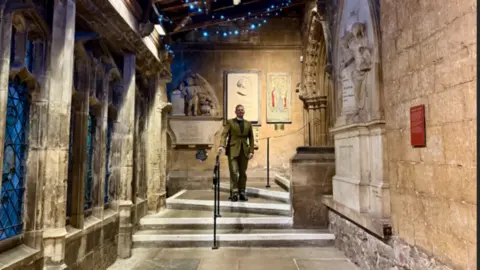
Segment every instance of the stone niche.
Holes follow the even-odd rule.
[[[390,218],[390,206],[389,187],[386,168],[385,123],[383,116],[380,74],[379,33],[377,8],[371,4],[376,1],[361,0],[341,1],[334,50],[334,80],[336,104],[336,117],[335,126],[330,130],[334,137],[336,167],[333,179],[333,202],[358,214],[380,219]]]
[[[178,84],[171,94],[172,112],[168,119],[169,125],[169,133],[172,143],[173,148],[183,147],[196,148],[211,148],[215,143],[215,136],[222,126],[222,118],[219,114],[219,104],[218,99],[211,85],[198,73],[188,72],[180,79]]]

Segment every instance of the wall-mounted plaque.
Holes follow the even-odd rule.
[[[260,82],[260,71],[226,71],[224,74],[224,124],[229,119],[235,118],[235,107],[240,104],[244,106],[245,112],[244,118],[256,125],[260,125],[260,109],[261,105],[260,96],[261,91]]]
[[[426,147],[426,143],[425,110],[425,105],[419,105],[410,108],[410,123],[411,143],[412,147]]]

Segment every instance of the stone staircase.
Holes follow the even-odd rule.
[[[290,201],[289,181],[283,177],[277,176],[269,189],[265,188],[265,182],[247,182],[248,187],[246,191],[249,198],[249,202],[228,202],[229,188],[227,181],[222,181],[220,188],[220,213],[222,217],[217,218],[217,239],[220,247],[225,246],[250,246],[271,247],[294,246],[333,246],[334,235],[325,230],[293,229],[292,209]],[[133,247],[204,247],[213,245],[213,188],[209,190],[183,190],[167,199],[167,209],[157,214],[144,216],[140,222],[140,228],[133,236]]]

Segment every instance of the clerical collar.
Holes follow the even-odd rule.
[[[237,116],[236,120],[239,121],[243,121],[245,119],[238,118]]]

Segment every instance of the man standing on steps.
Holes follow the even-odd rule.
[[[227,123],[223,130],[219,149],[219,153],[226,148],[226,154],[228,158],[228,162],[230,174],[230,187],[231,195],[230,199],[233,203],[239,199],[241,201],[248,201],[246,194],[246,185],[247,177],[246,172],[248,165],[248,161],[253,158],[254,150],[254,137],[251,123],[243,118],[245,113],[243,105],[237,105],[235,109],[236,118],[227,120]]]

